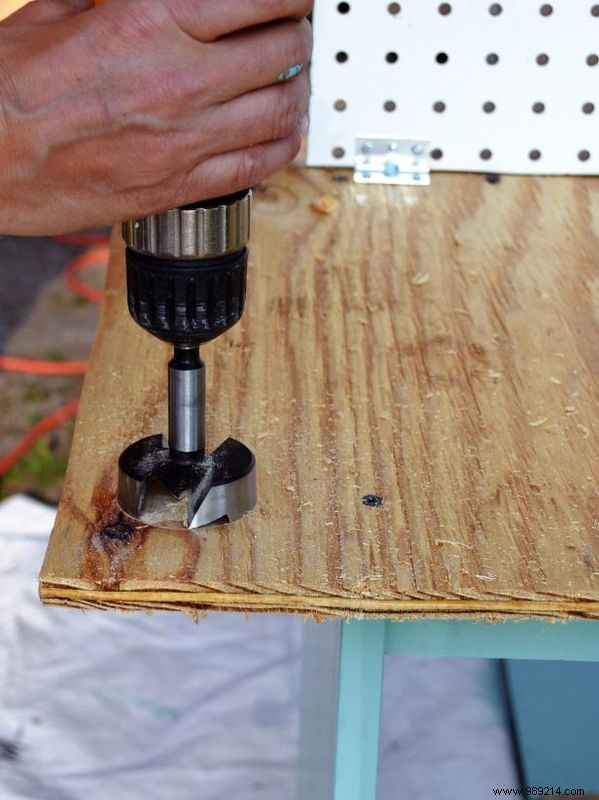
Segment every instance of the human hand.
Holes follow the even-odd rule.
[[[136,217],[240,190],[258,182],[288,163],[297,154],[307,123],[309,92],[307,69],[289,80],[283,80],[295,66],[308,64],[312,47],[311,28],[305,17],[311,9],[312,0],[116,0],[92,9],[90,0],[36,0],[0,24],[0,232],[7,234],[49,235]]]

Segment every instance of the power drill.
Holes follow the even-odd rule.
[[[242,317],[245,302],[252,191],[247,191],[170,210],[123,223],[123,236],[127,245],[126,258],[128,309],[135,322],[152,335],[173,345],[174,355],[168,366],[168,438],[158,433],[131,444],[121,455],[119,461],[118,501],[123,511],[132,517],[153,526],[197,528],[218,522],[236,520],[255,507],[256,501],[256,467],[254,455],[246,446],[230,437],[213,452],[207,452],[205,439],[206,369],[198,348],[229,330]]]

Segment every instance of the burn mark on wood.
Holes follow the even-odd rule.
[[[135,533],[133,526],[126,522],[124,514],[121,511],[115,519],[104,526],[101,531],[101,536],[111,540],[127,543]]]

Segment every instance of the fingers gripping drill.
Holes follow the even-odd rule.
[[[256,502],[255,460],[251,451],[237,440],[228,439],[211,453],[205,449],[205,366],[199,355],[199,347],[221,335],[239,321],[244,311],[250,224],[251,191],[244,192],[123,223],[123,233],[126,244],[128,308],[133,319],[150,334],[173,345],[174,355],[168,366],[168,437],[158,434],[133,443],[122,454],[119,461],[118,501],[123,511],[135,518],[154,526],[198,528],[218,521],[234,521],[253,508]]]

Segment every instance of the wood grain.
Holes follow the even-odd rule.
[[[115,493],[117,454],[135,438],[164,430],[167,348],[136,328],[125,310],[123,250],[117,237],[107,281],[105,304],[81,406],[65,489],[41,575],[41,595],[45,602],[97,607],[222,608],[394,616],[427,614],[599,616],[599,516],[597,418],[599,295],[599,180],[593,179],[508,177],[493,186],[479,176],[435,175],[431,188],[364,187],[334,182],[326,171],[287,170],[265,184],[256,195],[248,309],[241,325],[204,350],[209,380],[208,440],[213,447],[231,433],[253,447],[259,463],[259,507],[240,523],[184,534],[133,524],[129,541],[110,540],[103,529],[118,518]],[[382,507],[366,507],[361,500],[367,493],[383,497]],[[338,203],[320,204],[329,214],[314,209],[321,197],[336,192]]]

